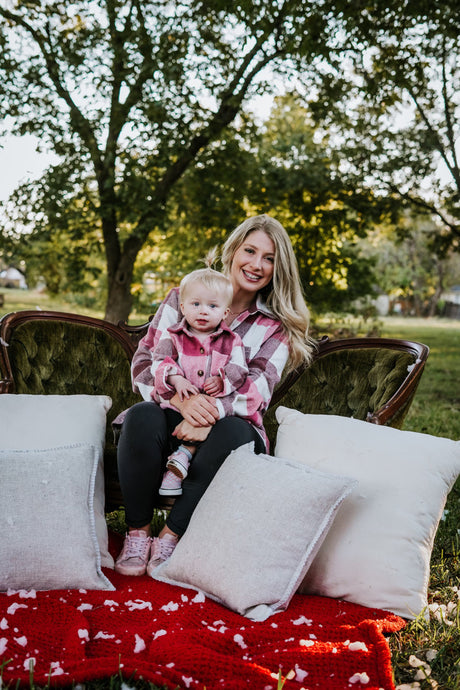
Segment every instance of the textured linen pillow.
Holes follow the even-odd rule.
[[[72,444],[86,443],[96,446],[98,457],[98,467],[96,477],[94,505],[97,533],[101,555],[102,566],[113,568],[114,562],[108,550],[108,534],[104,510],[104,485],[103,452],[106,428],[106,415],[111,406],[112,402],[109,396],[75,395],[47,395],[5,394],[0,396],[0,418],[1,422],[0,449],[37,450]]]
[[[342,501],[355,485],[355,481],[347,477],[332,475],[310,469],[300,463],[253,452],[253,444],[247,444],[232,452],[217,473],[195,510],[187,530],[170,558],[155,571],[156,579],[181,586],[196,589],[229,608],[254,620],[263,621],[273,613],[286,609],[333,520]]]
[[[301,593],[314,593],[391,611],[409,620],[426,611],[431,552],[435,535],[447,496],[460,472],[460,442],[438,437],[371,424],[363,421],[331,415],[306,415],[291,409],[280,407],[275,411],[279,424],[275,454],[308,464],[324,471],[349,473],[358,479],[359,485],[344,502],[340,514],[325,539],[300,588]]]
[[[39,589],[115,589],[101,571],[100,553],[96,534],[93,502],[96,476],[98,465],[98,449],[88,443],[43,450],[0,450],[1,497],[0,506],[0,590]]]

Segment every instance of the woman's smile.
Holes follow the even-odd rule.
[[[260,280],[262,276],[258,275],[252,274],[245,270],[243,270],[243,272],[247,279],[251,281],[258,281]]]

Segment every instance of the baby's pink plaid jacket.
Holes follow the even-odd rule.
[[[221,417],[235,415],[248,418],[261,435],[268,450],[268,441],[262,422],[262,417],[270,402],[275,385],[279,382],[289,354],[287,337],[279,320],[275,318],[259,297],[257,303],[241,314],[232,322],[230,329],[239,335],[244,345],[246,363],[248,368],[248,375],[242,387],[217,400]],[[141,340],[132,361],[133,390],[140,393],[145,400],[154,400],[155,378],[156,364],[153,360],[152,353],[161,341],[170,336],[168,329],[183,320],[180,310],[179,289],[174,287],[161,304],[150,325],[147,333]],[[240,413],[251,409],[251,399],[256,400],[253,385],[262,402],[258,410],[258,419],[253,419]]]

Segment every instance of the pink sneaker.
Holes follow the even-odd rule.
[[[126,535],[122,550],[115,562],[115,571],[123,575],[138,576],[145,574],[150,555],[152,540],[143,530],[132,530]]]
[[[178,537],[166,533],[163,537],[152,538],[151,558],[147,566],[147,574],[153,577],[153,572],[159,565],[170,557],[174,550],[178,542]]]
[[[165,496],[178,496],[182,494],[182,485],[181,487],[182,480],[176,475],[172,471],[168,470],[163,477],[162,483],[159,489],[159,494]]]

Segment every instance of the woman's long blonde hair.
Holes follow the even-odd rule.
[[[297,262],[289,236],[280,222],[269,216],[265,214],[247,218],[233,231],[224,244],[222,252],[222,262],[225,275],[230,275],[231,265],[236,251],[251,233],[258,230],[265,232],[273,241],[275,248],[273,279],[261,292],[267,305],[282,324],[289,341],[289,368],[294,369],[311,359],[314,342],[309,335],[310,316],[301,287]]]

